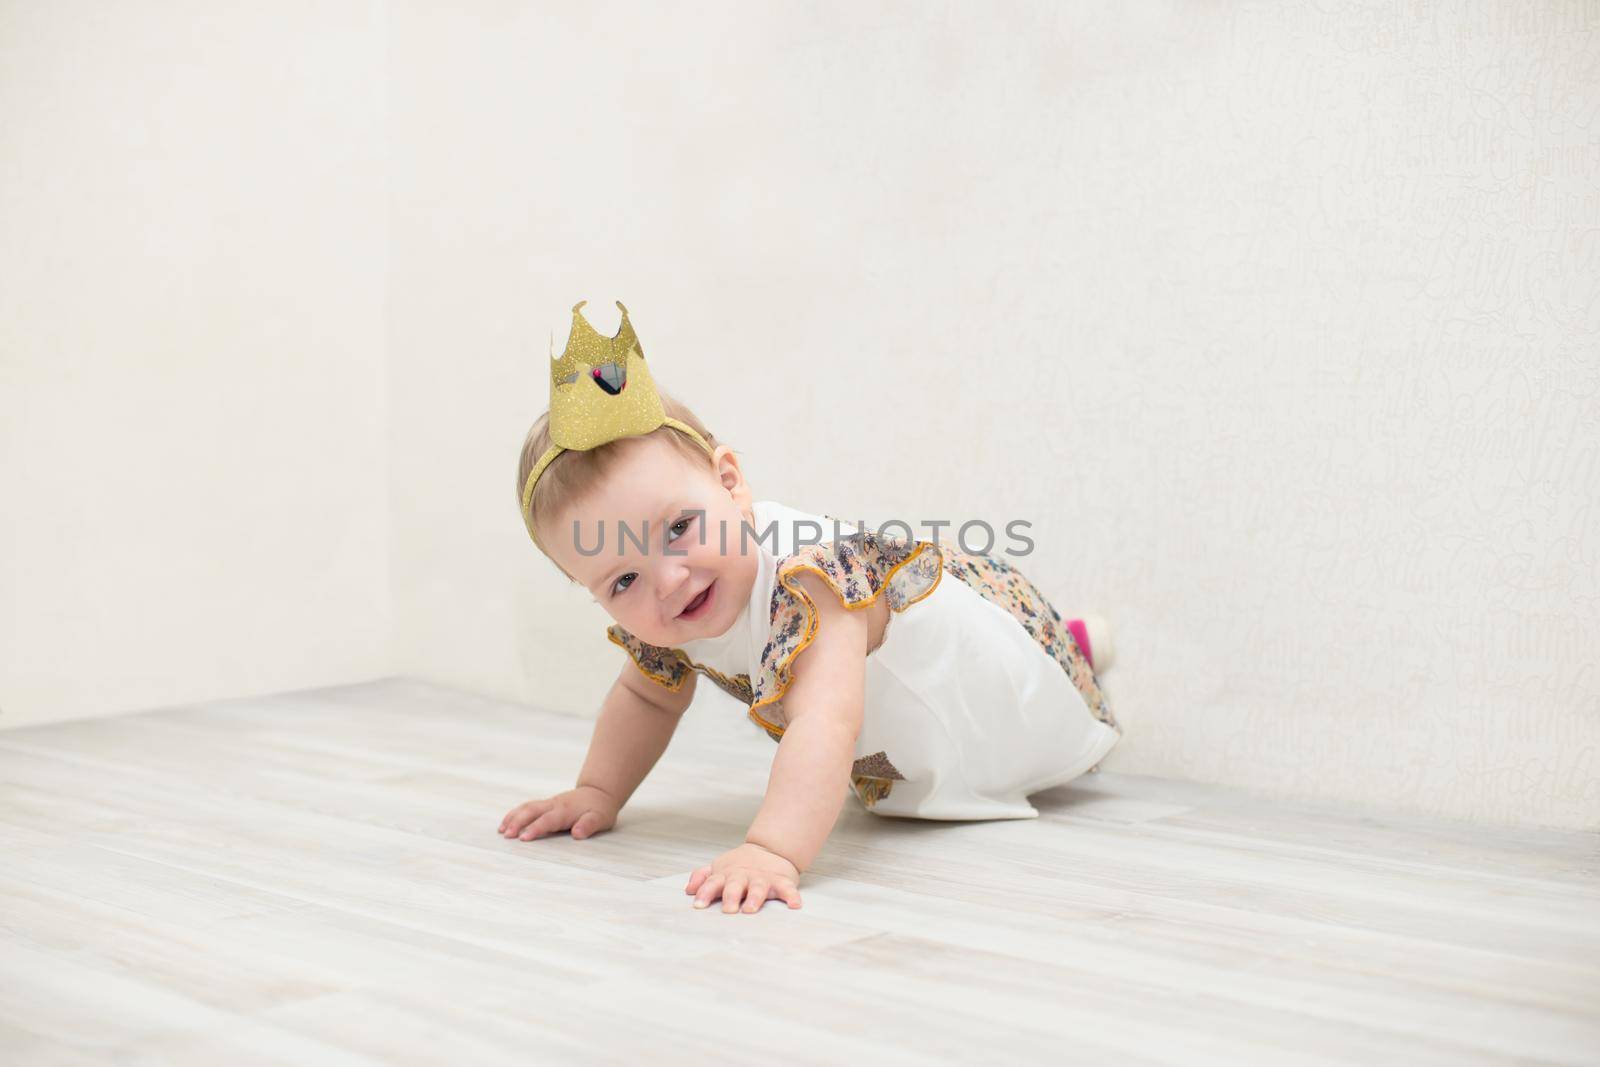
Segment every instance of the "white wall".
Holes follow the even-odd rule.
[[[7,726],[358,679],[390,673],[384,365],[385,262],[383,5],[50,2],[0,5],[0,508],[0,725]]]
[[[1595,5],[1039,4],[530,5],[284,5],[0,6],[0,498],[6,502],[0,600],[0,724],[356,679],[390,670],[590,716],[620,662],[601,613],[528,544],[513,502],[517,445],[547,399],[546,344],[578,298],[606,330],[625,301],[659,377],[741,451],[759,494],[835,515],[1032,521],[1039,551],[1017,562],[1069,613],[1096,607],[1116,623],[1120,662],[1104,681],[1129,734],[1107,767],[1506,823],[1595,826],[1600,812],[1600,522],[1600,96]],[[747,728],[713,686],[705,708]]]
[[[760,494],[836,515],[1031,518],[1040,549],[1019,564],[1069,611],[1098,607],[1116,622],[1121,661],[1105,682],[1129,733],[1107,767],[1494,821],[1594,826],[1600,816],[1599,539],[1600,423],[1600,102],[1595,5],[805,4],[668,8],[646,5],[399,5],[391,9],[394,110],[392,364],[399,658],[414,674],[590,715],[620,662],[598,611],[527,544],[512,502],[517,444],[547,399],[547,331],[582,297],[604,330],[624,300],[658,375],[743,452]],[[703,687],[737,730],[736,709]]]

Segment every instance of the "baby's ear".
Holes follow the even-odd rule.
[[[732,448],[726,445],[717,445],[709,458],[714,474],[724,487],[730,490],[744,483],[744,476],[738,455]]]

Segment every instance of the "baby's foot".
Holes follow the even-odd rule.
[[[1095,672],[1099,673],[1109,668],[1113,660],[1113,648],[1108,621],[1101,615],[1087,614],[1082,617],[1067,620],[1066,625]]]

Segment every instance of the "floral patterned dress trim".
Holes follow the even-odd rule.
[[[618,624],[614,624],[607,628],[607,636],[611,641],[624,649],[641,672],[652,681],[672,691],[680,690],[684,680],[692,668],[688,657],[679,649],[652,645],[640,640]]]
[[[637,667],[650,680],[672,691],[680,690],[686,677],[693,671],[698,671],[708,677],[725,692],[747,707],[754,699],[749,676],[744,674],[729,675],[693,660],[679,648],[656,646],[642,641],[615,623],[606,630],[610,640],[626,650]]]
[[[864,610],[885,596],[893,616],[934,592],[942,576],[941,550],[937,544],[886,537],[864,529],[834,541],[804,547],[778,561],[770,608],[771,626],[756,675],[749,717],[776,739],[780,739],[787,723],[781,704],[783,693],[792,685],[792,662],[814,639],[820,622],[816,606],[797,579],[803,571],[819,574],[847,610]]]
[[[881,751],[858,759],[854,762],[850,777],[851,786],[861,801],[868,809],[872,809],[878,800],[889,795],[894,781],[905,780],[903,776],[887,758],[887,752]]]
[[[747,706],[754,700],[749,674],[725,675],[711,667],[691,660],[691,666],[708,677],[725,692],[743,705]]]

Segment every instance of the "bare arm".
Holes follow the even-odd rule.
[[[597,789],[613,798],[620,811],[663,754],[682,716],[692,700],[697,676],[691,672],[679,690],[672,691],[647,679],[631,661],[623,663],[622,672],[605,699],[576,785]]]
[[[648,680],[631,661],[623,664],[622,673],[604,700],[577,786],[553,797],[530,800],[511,809],[500,822],[500,835],[528,840],[570,828],[573,838],[584,838],[613,827],[619,812],[663,753],[693,695],[695,675],[687,675],[686,684],[675,692]]]
[[[868,611],[847,609],[819,576],[805,571],[798,579],[819,612],[818,629],[811,643],[793,660],[791,685],[782,698],[787,724],[773,765],[766,796],[745,840],[782,856],[803,872],[816,858],[839,815],[848,792],[850,771],[864,713],[865,669],[869,631]]]

